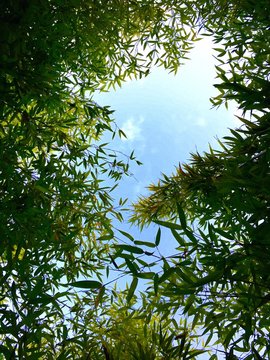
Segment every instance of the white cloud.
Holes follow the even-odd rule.
[[[141,131],[142,133],[142,126],[141,126],[144,121],[143,117],[139,117],[139,119],[130,118],[126,121],[125,121],[121,127],[121,129],[125,134],[127,137],[128,138],[123,138],[123,141],[130,141],[141,140],[142,138]]]
[[[203,127],[207,126],[207,121],[206,119],[202,117],[198,117],[195,121],[195,125],[200,126],[198,127]]]

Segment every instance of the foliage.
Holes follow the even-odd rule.
[[[235,351],[248,352],[247,358],[268,356],[269,308],[268,246],[269,210],[269,176],[268,125],[269,15],[264,1],[244,0],[237,3],[209,0],[177,2],[173,0],[121,1],[117,0],[21,1],[8,0],[0,3],[0,138],[0,209],[1,223],[0,322],[1,338],[0,351],[6,359],[63,359],[142,358],[192,359],[202,352],[195,349],[191,332],[197,324],[211,337],[216,332],[230,359]],[[138,241],[120,229],[120,233],[128,242],[118,241],[111,219],[122,220],[122,214],[113,198],[113,190],[124,175],[128,175],[129,162],[135,156],[122,156],[101,140],[103,134],[124,135],[113,120],[111,108],[99,106],[94,100],[95,92],[119,85],[128,77],[140,77],[148,74],[154,65],[161,65],[175,73],[196,39],[199,27],[221,44],[216,53],[221,62],[217,67],[219,95],[212,101],[215,106],[234,98],[244,111],[252,111],[252,122],[242,117],[243,126],[220,143],[222,149],[193,155],[191,163],[181,166],[173,177],[166,177],[156,186],[152,186],[153,194],[136,205],[133,220],[143,225],[152,221],[170,229],[178,243],[177,254],[167,258],[157,252],[161,234],[159,230],[154,242]],[[122,298],[103,280],[105,271],[109,274],[112,266],[123,276],[131,273],[134,278]],[[137,279],[154,280],[140,300],[136,297]],[[180,308],[193,319],[190,326],[172,319]],[[119,258],[123,259],[123,264],[117,264]],[[192,226],[198,227],[197,235]]]
[[[92,346],[91,358],[96,359],[100,359],[105,354],[106,359],[135,359],[139,360],[162,359],[192,359],[204,351],[200,349],[193,349],[192,344],[197,345],[196,340],[196,335],[192,334],[186,323],[181,320],[177,322],[174,318],[161,319],[160,314],[155,314],[158,303],[148,303],[146,298],[142,293],[140,298],[134,296],[131,303],[126,302],[126,292],[116,292],[115,288],[112,292],[113,296],[113,302],[103,302],[102,313],[88,320],[86,329],[89,341]],[[138,308],[139,302],[141,304]]]
[[[122,219],[121,211],[113,199],[113,190],[123,176],[128,174],[128,164],[135,156],[123,156],[110,148],[109,144],[102,143],[101,138],[105,132],[113,136],[124,135],[112,119],[112,111],[107,107],[100,107],[94,100],[95,91],[119,85],[128,77],[140,77],[148,74],[152,65],[161,65],[174,72],[190,48],[196,33],[185,26],[193,21],[195,13],[190,5],[180,6],[169,0],[161,6],[159,1],[122,1],[70,0],[32,1],[8,0],[0,2],[0,138],[0,218],[1,241],[0,248],[1,266],[0,279],[1,297],[0,314],[1,342],[0,351],[7,359],[16,358],[25,359],[88,358],[88,353],[78,351],[86,341],[82,324],[86,309],[96,308],[106,293],[102,278],[105,269],[109,270],[111,259],[111,244],[116,242],[111,219]],[[188,16],[184,13],[189,7]]]
[[[239,118],[241,125],[238,129],[231,129],[230,134],[222,139],[217,150],[210,148],[208,152],[191,154],[190,163],[177,166],[176,173],[169,177],[164,175],[157,185],[150,185],[149,189],[151,193],[148,197],[142,197],[134,206],[134,213],[130,221],[136,222],[142,227],[153,222],[170,229],[178,245],[178,254],[172,257],[170,263],[164,258],[160,257],[164,268],[159,272],[158,291],[172,308],[180,308],[190,317],[193,324],[202,323],[204,332],[208,337],[207,344],[216,335],[219,343],[223,345],[227,359],[235,358],[236,354],[242,353],[241,358],[250,359],[269,358],[269,294],[270,284],[267,270],[270,264],[269,251],[269,162],[270,158],[269,145],[270,138],[269,117],[269,18],[265,2],[244,1],[237,4],[227,3],[229,11],[222,22],[222,11],[206,13],[204,8],[201,12],[203,18],[200,24],[205,32],[211,33],[216,43],[220,43],[220,47],[216,48],[218,63],[217,69],[219,94],[211,101],[218,106],[223,102],[235,100],[243,111],[243,116]],[[149,295],[153,297],[155,285],[155,276]],[[223,2],[210,2],[220,6]]]

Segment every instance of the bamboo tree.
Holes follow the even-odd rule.
[[[216,107],[235,99],[244,114],[238,118],[242,124],[239,128],[230,130],[230,134],[219,141],[218,150],[211,148],[202,154],[198,153],[191,154],[191,162],[177,166],[174,175],[165,176],[157,183],[149,186],[149,196],[141,197],[135,205],[131,221],[142,227],[151,223],[156,223],[171,230],[173,236],[177,242],[177,254],[171,257],[170,263],[161,255],[160,259],[163,263],[163,267],[159,274],[158,281],[153,277],[152,289],[149,293],[150,299],[154,293],[155,283],[170,308],[180,307],[190,317],[195,326],[197,322],[203,324],[204,334],[209,335],[205,345],[209,344],[215,333],[219,344],[223,345],[227,359],[236,358],[237,354],[246,359],[261,359],[269,357],[269,292],[270,284],[267,270],[269,266],[269,150],[269,110],[268,91],[270,87],[269,78],[269,19],[265,1],[256,2],[251,1],[232,4],[228,2],[206,2],[201,9],[201,26],[203,31],[212,35],[217,45],[216,54],[218,60],[217,73],[219,94],[211,101]],[[222,8],[225,4],[229,14],[223,13]],[[217,359],[217,354],[213,353],[212,359]],[[214,7],[209,13],[210,5]]]

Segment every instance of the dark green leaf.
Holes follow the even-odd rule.
[[[184,211],[180,205],[181,204],[177,203],[177,210],[180,222],[181,225],[183,229],[186,229],[187,225],[186,219]]]
[[[118,229],[119,232],[133,242],[134,240],[134,238],[132,237],[133,236],[128,233],[122,230]]]
[[[153,282],[154,284],[154,292],[156,296],[158,293],[159,279],[159,275],[156,273],[154,276]]]
[[[153,272],[141,272],[137,274],[138,277],[144,279],[153,279],[155,275],[155,273]]]
[[[133,275],[136,275],[138,271],[138,267],[136,267],[134,263],[130,260],[127,258],[125,258],[125,261],[129,269]]]
[[[141,248],[130,245],[115,245],[115,249],[118,251],[126,251],[132,253],[141,254],[145,253],[144,252]]]
[[[128,304],[130,302],[133,296],[138,284],[138,279],[137,277],[133,277],[133,279],[129,288],[126,300],[127,300]]]
[[[175,239],[176,239],[180,246],[184,246],[186,245],[186,241],[184,239],[175,229],[171,229],[171,231]]]
[[[65,286],[69,286],[81,288],[88,289],[98,289],[102,287],[103,286],[100,282],[92,280],[82,280],[80,281],[73,282],[71,283],[65,284]]]
[[[159,225],[163,226],[170,229],[181,230],[182,230],[182,226],[181,226],[177,224],[165,221],[161,221],[155,220],[154,222]]]
[[[145,241],[141,241],[135,240],[134,243],[136,245],[140,245],[149,247],[154,248],[157,246],[153,243]]]
[[[156,235],[155,244],[157,246],[159,246],[161,237],[161,229],[159,228]]]

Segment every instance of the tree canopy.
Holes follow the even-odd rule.
[[[238,118],[242,124],[238,129],[231,129],[230,134],[219,141],[219,146],[215,151],[211,146],[208,152],[191,154],[191,159],[189,163],[179,165],[172,176],[164,176],[158,183],[149,186],[150,196],[141,198],[134,206],[134,214],[131,220],[142,226],[153,222],[170,229],[179,246],[172,267],[164,266],[160,292],[170,302],[172,307],[179,306],[194,322],[202,325],[205,334],[209,334],[207,344],[215,333],[219,343],[223,345],[228,359],[236,358],[236,354],[242,353],[242,359],[263,359],[269,357],[269,279],[267,269],[269,265],[269,109],[268,91],[269,87],[269,18],[263,1],[255,3],[251,1],[232,6],[228,15],[224,16],[224,21],[215,22],[221,14],[209,14],[202,23],[206,32],[210,32],[218,46],[216,52],[219,63],[217,67],[218,82],[216,86],[220,93],[211,101],[216,106],[235,100],[244,114]],[[218,357],[213,353],[213,359]]]
[[[104,132],[111,133],[111,137],[123,135],[112,117],[112,110],[98,105],[93,99],[95,91],[118,85],[128,77],[142,76],[148,73],[152,64],[158,63],[173,71],[178,67],[180,58],[190,49],[194,31],[185,29],[182,22],[191,22],[192,14],[187,18],[182,19],[183,10],[169,2],[162,6],[156,1],[143,2],[131,1],[14,1],[8,0],[0,3],[0,60],[1,96],[0,104],[1,124],[0,130],[1,144],[0,158],[1,270],[1,353],[7,358],[45,359],[87,357],[85,350],[87,329],[82,325],[85,314],[98,305],[106,291],[101,276],[111,264],[111,244],[116,241],[111,219],[122,219],[121,211],[122,201],[118,204],[113,201],[113,190],[123,175],[128,175],[129,162],[135,160],[133,155],[123,156],[101,140]],[[86,294],[77,291],[81,287]]]
[[[266,1],[244,0],[237,3],[220,0],[207,0],[178,2],[173,0],[160,1],[34,0],[18,1],[8,0],[0,3],[0,115],[0,214],[1,218],[0,269],[1,298],[0,303],[0,358],[13,359],[162,359],[194,359],[203,350],[194,343],[196,329],[203,329],[210,343],[214,333],[229,359],[234,358],[236,352],[244,353],[245,359],[269,357],[269,278],[268,274],[269,184],[269,18]],[[153,253],[162,239],[160,228],[154,241],[135,241],[131,235],[120,230],[120,234],[131,242],[127,244],[118,241],[112,219],[122,220],[122,199],[117,205],[112,193],[123,176],[129,175],[129,162],[136,160],[133,155],[122,155],[101,140],[106,132],[112,137],[124,135],[113,118],[113,110],[95,103],[95,93],[120,85],[127,78],[147,76],[154,64],[175,72],[199,36],[211,35],[216,43],[218,89],[219,93],[212,101],[215,107],[234,99],[243,111],[242,127],[231,130],[231,135],[221,140],[219,149],[193,155],[190,163],[179,166],[175,174],[150,187],[151,195],[135,204],[131,220],[142,226],[153,222],[170,229],[177,242],[177,255],[169,259]],[[129,288],[119,294],[103,279],[113,266],[122,275],[133,275]],[[135,293],[139,278],[152,282],[140,300]],[[182,310],[189,321],[177,321],[173,314]],[[115,262],[120,258],[124,260],[123,265]]]

